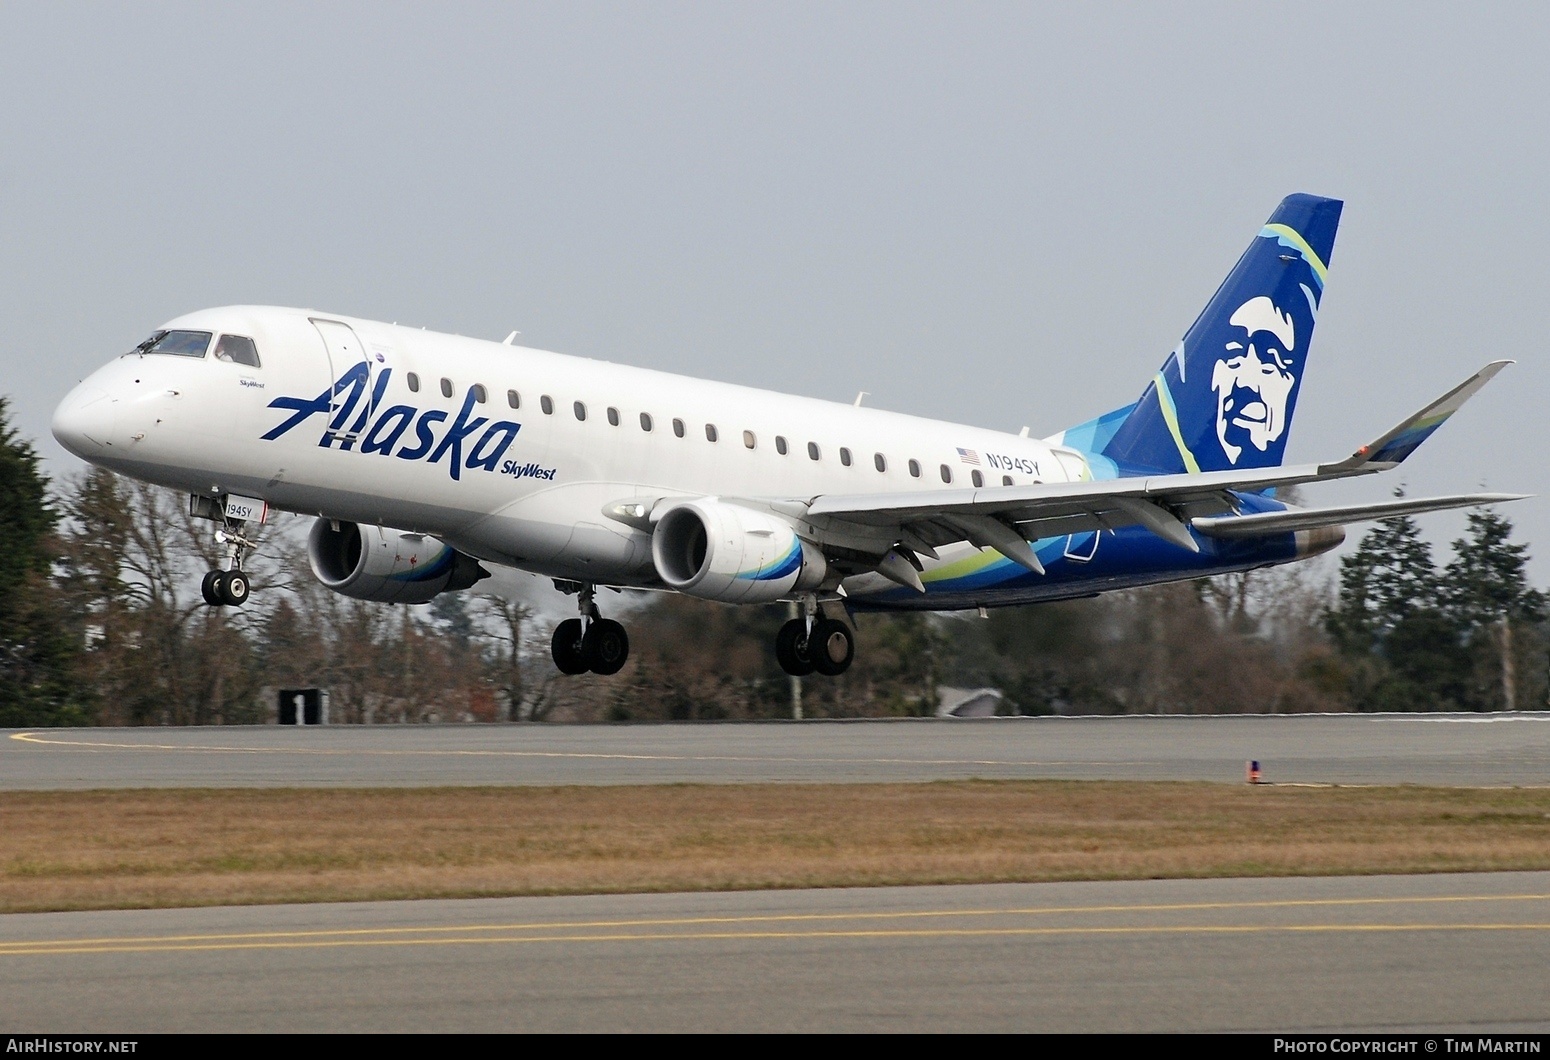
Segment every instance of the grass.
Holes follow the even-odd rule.
[[[856,886],[1088,879],[1351,874],[1550,869],[1550,789],[1301,788],[1194,783],[969,781],[919,784],[764,785],[427,789],[157,790],[7,793],[0,796],[0,912],[511,895]]]

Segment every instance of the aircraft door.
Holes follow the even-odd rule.
[[[366,429],[373,412],[374,366],[363,342],[350,326],[337,321],[313,319],[313,323],[323,339],[334,384],[330,400],[330,427],[335,440],[340,441],[342,449],[350,449]]]

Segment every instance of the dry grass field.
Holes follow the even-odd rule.
[[[159,790],[0,794],[0,911],[14,911],[538,894],[780,888],[1085,879],[1439,872],[1550,868],[1550,789],[1316,788],[1177,783],[971,781],[918,784],[766,785],[349,790]]]

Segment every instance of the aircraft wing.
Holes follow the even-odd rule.
[[[1139,523],[1188,548],[1197,549],[1179,515],[1169,509],[1192,509],[1190,515],[1214,515],[1233,510],[1229,490],[1254,490],[1309,481],[1319,477],[1317,465],[1259,470],[1243,474],[1227,472],[1167,475],[1099,481],[929,491],[925,493],[817,496],[807,503],[803,518],[821,528],[834,531],[849,523],[860,531],[898,527],[905,531],[905,543],[929,555],[937,545],[983,537],[982,545],[1000,548],[992,539],[1000,537],[995,524],[1026,540],[1088,530],[1114,529]],[[1354,470],[1342,472],[1339,477],[1370,472]]]
[[[822,495],[803,501],[776,502],[773,507],[808,524],[809,531],[829,545],[884,558],[876,569],[912,587],[917,582],[904,567],[919,568],[914,553],[935,557],[936,547],[966,540],[979,547],[993,548],[1032,571],[1043,570],[1028,541],[1065,534],[1140,525],[1184,549],[1200,551],[1190,529],[1215,537],[1253,536],[1356,520],[1516,499],[1517,495],[1484,494],[1392,502],[1362,507],[1243,515],[1234,494],[1376,473],[1396,467],[1509,361],[1495,361],[1346,459],[1322,464],[1119,478],[1110,480],[888,494]]]
[[[1242,538],[1282,532],[1307,530],[1353,522],[1376,520],[1440,510],[1508,502],[1524,498],[1529,495],[1485,493],[1399,500],[1363,505],[1318,509],[1289,509],[1285,511],[1247,514],[1227,517],[1198,517],[1191,520],[1193,528],[1208,536],[1224,538]]]

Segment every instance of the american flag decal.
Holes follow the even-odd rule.
[[[980,465],[980,458],[976,451],[959,447],[957,451],[963,463],[978,466]]]

